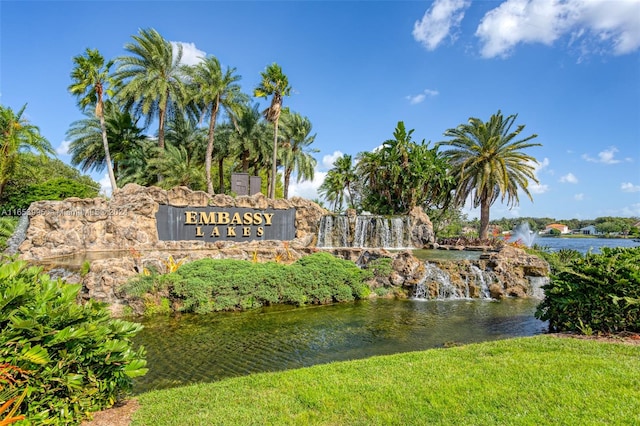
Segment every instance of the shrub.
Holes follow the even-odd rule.
[[[89,412],[99,410],[112,405],[125,393],[131,390],[132,378],[146,373],[146,363],[143,359],[144,349],[133,350],[131,339],[143,326],[111,317],[104,304],[90,301],[83,305],[76,303],[80,285],[66,284],[60,280],[52,280],[37,267],[29,267],[22,260],[0,265],[0,363],[6,363],[29,372],[26,382],[28,404],[21,405],[21,412],[34,424],[76,424]]]
[[[201,313],[226,310],[247,309],[278,303],[301,305],[308,303],[326,303],[348,301],[369,296],[369,289],[364,282],[365,273],[352,262],[339,259],[327,253],[317,253],[301,259],[289,266],[277,262],[257,263],[242,260],[224,259],[203,259],[181,266],[176,272],[165,275],[163,280],[157,277],[138,277],[122,287],[126,294],[143,299],[145,293],[152,293],[160,287],[167,289],[167,294],[180,301],[181,311]]]
[[[640,332],[640,248],[603,248],[601,254],[588,254],[583,257],[575,257],[564,267],[552,273],[550,284],[542,287],[545,291],[545,298],[537,308],[536,318],[549,321],[549,327],[551,331],[600,332]]]

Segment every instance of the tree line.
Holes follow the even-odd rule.
[[[240,87],[241,77],[233,67],[223,68],[216,56],[208,55],[193,66],[182,64],[182,45],[168,42],[155,29],[142,29],[124,47],[126,55],[107,61],[96,49],[87,48],[84,53],[74,57],[69,90],[86,117],[71,124],[67,133],[72,164],[84,172],[107,170],[113,192],[127,183],[170,188],[179,185],[209,192],[229,193],[230,170],[262,176],[269,197],[288,196],[291,177],[296,174],[298,181],[313,179],[316,160],[312,154],[318,151],[310,147],[315,140],[310,119],[283,107],[283,100],[291,91],[288,78],[277,63],[270,64],[261,75],[261,82],[252,90],[255,98],[270,98],[270,105],[262,111]],[[480,208],[479,237],[485,240],[488,236],[490,207],[498,198],[512,206],[519,204],[518,190],[532,199],[528,186],[530,181],[537,182],[534,172],[537,161],[524,150],[541,145],[530,141],[538,135],[521,136],[525,125],[516,125],[517,114],[505,116],[499,111],[487,121],[472,117],[466,122],[443,133],[450,139],[434,144],[413,141],[413,133],[400,120],[391,138],[374,150],[352,156],[346,154],[336,160],[319,190],[335,212],[350,208],[380,214],[404,214],[418,206],[445,227],[461,218],[460,208],[467,203]],[[22,126],[13,144],[2,139],[2,148],[18,154],[25,146],[46,155],[54,153],[51,146],[35,127],[20,118],[24,108],[16,113],[4,106],[1,110]],[[15,167],[15,160],[0,159],[0,196]],[[156,122],[155,137],[147,137],[144,132]],[[13,127],[2,121],[1,126],[11,133]]]
[[[282,167],[284,178],[282,193],[287,198],[291,176],[296,173],[299,181],[313,178],[316,161],[311,154],[316,151],[310,147],[315,138],[309,118],[282,107],[283,97],[291,94],[288,79],[278,64],[271,64],[261,74],[262,80],[252,93],[256,97],[271,97],[271,105],[263,112],[240,87],[241,77],[233,67],[223,68],[216,56],[208,55],[193,66],[182,64],[182,45],[169,42],[153,29],[143,29],[123,47],[129,54],[107,61],[98,50],[87,48],[84,53],[73,58],[74,65],[69,90],[77,99],[79,107],[88,117],[72,123],[68,133],[72,163],[85,171],[106,169],[113,189],[132,182],[144,185],[158,185],[165,188],[181,185],[213,194],[215,185],[219,192],[228,192],[226,168],[267,177],[269,196],[275,197],[277,168]],[[146,137],[142,132],[154,123],[158,123],[155,138]],[[217,177],[211,172],[217,168]]]

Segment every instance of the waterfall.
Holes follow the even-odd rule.
[[[20,245],[26,238],[26,232],[28,228],[29,222],[29,216],[25,212],[20,218],[12,236],[7,240],[7,247],[4,253],[10,255],[17,253]]]
[[[541,287],[549,283],[549,277],[539,277],[527,276],[528,281],[530,286],[530,293],[529,295],[533,298],[544,299],[545,295],[544,291]]]
[[[425,275],[418,283],[415,288],[413,298],[418,299],[429,299],[429,287],[435,285],[437,292],[436,300],[451,299],[455,299],[468,298],[468,284],[465,292],[452,284],[449,274],[441,269],[436,265],[425,261]]]
[[[349,228],[348,219],[346,216],[335,216],[329,215],[321,217],[319,228],[317,246],[320,247],[348,247]]]
[[[492,280],[492,276],[490,272],[481,270],[480,268],[475,265],[471,265],[470,269],[473,273],[476,279],[476,284],[478,285],[480,293],[479,296],[483,299],[491,299],[488,282]]]
[[[318,235],[317,246],[327,248],[346,247],[369,248],[367,247],[400,249],[410,247],[410,240],[409,236],[410,220],[408,216],[387,218],[382,216],[364,215],[349,217],[342,215],[328,215],[321,218]]]
[[[493,273],[489,271],[484,271],[475,265],[470,265],[470,273],[467,275],[462,274],[459,286],[453,283],[450,275],[433,263],[425,262],[425,274],[415,286],[412,298],[418,300],[424,300],[429,299],[440,300],[475,299],[473,298],[486,299],[491,299],[489,288],[490,283],[495,279]],[[479,289],[472,291],[472,285]],[[431,293],[437,293],[435,297],[430,296]]]

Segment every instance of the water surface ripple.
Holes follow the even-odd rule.
[[[431,301],[393,300],[380,299],[368,301],[298,308],[278,306],[253,311],[151,318],[142,321],[146,328],[136,337],[136,344],[145,345],[150,372],[145,376],[135,380],[134,393],[200,382],[208,382],[257,372],[285,370],[325,363],[439,347],[451,344],[467,343],[538,334],[546,331],[547,325],[533,317],[537,300],[511,299],[498,302],[485,300]]]

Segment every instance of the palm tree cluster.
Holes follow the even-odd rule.
[[[412,140],[413,130],[406,131],[404,123],[400,120],[393,134],[394,138],[383,142],[381,146],[372,151],[359,153],[354,164],[351,155],[345,155],[337,159],[320,188],[320,192],[333,206],[334,210],[342,210],[345,200],[348,208],[368,211],[379,214],[404,214],[416,207],[427,208],[437,206],[445,208],[450,200],[454,182],[447,170],[448,164],[437,150],[424,142],[417,143]]]
[[[203,57],[194,67],[182,63],[182,45],[168,42],[155,29],[141,29],[124,48],[128,54],[107,62],[95,48],[75,57],[69,90],[77,99],[79,107],[87,117],[71,124],[68,134],[72,163],[85,171],[103,171],[106,167],[113,190],[129,182],[145,185],[157,185],[167,188],[180,185],[214,194],[214,186],[220,193],[229,190],[227,171],[249,172],[267,178],[269,196],[275,199],[279,166],[284,177],[283,192],[287,198],[291,175],[296,173],[298,180],[313,179],[315,161],[310,146],[315,139],[309,119],[282,107],[284,96],[288,96],[291,89],[286,76],[277,64],[268,65],[254,94],[257,98],[272,96],[271,104],[262,116],[247,94],[243,93],[239,82],[241,77],[233,67],[223,68],[216,56]],[[143,132],[154,123],[158,123],[155,138],[148,137]],[[217,176],[211,172],[217,168]]]
[[[513,206],[519,203],[518,190],[532,198],[528,187],[530,181],[538,182],[534,173],[537,160],[522,151],[528,148],[541,145],[529,142],[538,136],[534,134],[518,140],[525,126],[521,125],[512,130],[517,114],[504,117],[499,110],[486,122],[472,116],[467,123],[444,132],[450,140],[439,142],[432,148],[423,141],[419,143],[412,141],[413,130],[407,131],[403,122],[399,122],[394,132],[394,138],[383,142],[381,146],[371,151],[358,154],[355,163],[350,155],[344,155],[335,161],[319,190],[335,211],[342,211],[346,203],[347,207],[379,214],[400,214],[409,212],[417,206],[427,211],[436,209],[440,212],[459,209],[470,199],[474,207],[480,207],[480,240],[488,239],[489,208],[499,198]],[[438,151],[442,146],[451,146],[448,150]]]

